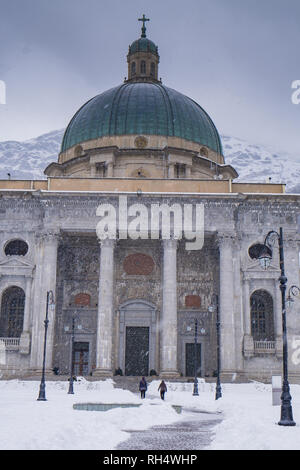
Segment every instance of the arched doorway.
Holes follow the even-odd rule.
[[[119,365],[125,375],[138,376],[149,375],[151,369],[155,369],[156,364],[156,309],[154,305],[144,300],[134,300],[123,303],[119,310],[120,314],[119,331]]]

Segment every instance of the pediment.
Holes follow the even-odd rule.
[[[279,268],[275,265],[271,263],[267,270],[265,271],[261,268],[260,263],[258,260],[254,260],[256,261],[248,263],[244,266],[244,271],[253,272],[253,271],[260,272],[278,272],[279,270]]]
[[[10,256],[3,260],[0,260],[0,275],[28,276],[28,275],[31,276],[33,272],[34,268],[34,266],[26,260],[25,260],[18,256]]]
[[[246,264],[243,268],[243,276],[244,280],[259,279],[274,279],[278,278],[280,274],[280,270],[279,267],[273,264],[270,265],[266,271],[262,269],[258,260],[254,261]]]

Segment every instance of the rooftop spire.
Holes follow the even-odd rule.
[[[146,30],[145,23],[146,21],[150,21],[150,19],[147,19],[145,16],[145,14],[143,14],[143,17],[138,19],[138,21],[142,21],[143,22],[142,31],[141,37],[144,38],[146,37]]]

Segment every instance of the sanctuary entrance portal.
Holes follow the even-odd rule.
[[[193,377],[195,374],[195,344],[193,343],[186,343],[185,347],[186,349],[185,353],[186,363],[186,376],[189,377]],[[201,377],[201,344],[198,343],[196,346],[196,371],[197,377]]]
[[[119,364],[125,375],[138,376],[144,376],[149,375],[151,369],[156,369],[156,311],[155,306],[148,302],[143,300],[126,301],[119,309],[120,317],[119,352]]]
[[[149,327],[134,327],[126,326],[126,339],[125,362],[125,375],[132,375],[136,376],[138,375],[145,376],[149,375]]]
[[[74,345],[74,372],[76,376],[87,376],[89,372],[89,343],[87,342],[75,342]]]

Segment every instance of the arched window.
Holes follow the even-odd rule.
[[[20,337],[23,329],[24,312],[25,300],[25,293],[21,288],[16,286],[12,286],[5,290],[2,296],[0,318],[0,337],[6,337],[11,338],[16,337]]]
[[[27,254],[28,250],[28,245],[25,241],[18,239],[14,239],[16,240],[9,241],[6,245],[4,250],[6,255],[8,256],[8,255],[12,256],[13,255],[24,256]]]
[[[142,60],[140,65],[141,73],[144,74],[146,73],[146,62],[143,60]]]
[[[255,341],[274,341],[274,329],[273,306],[273,300],[270,294],[263,290],[257,290],[252,294],[250,299],[251,315],[251,333]]]
[[[153,61],[151,64],[150,75],[153,77],[155,77],[155,64]]]
[[[132,62],[131,67],[131,74],[134,75],[136,74],[136,63],[134,62]]]

